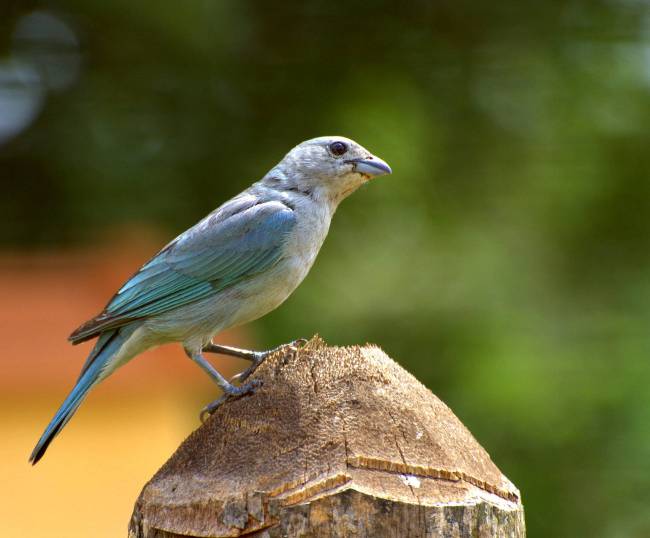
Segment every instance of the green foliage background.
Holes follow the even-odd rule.
[[[347,1],[258,2],[235,0],[174,2],[74,0],[41,3],[5,1],[0,22],[0,50],[9,51],[12,24],[31,9],[49,9],[65,20],[79,36],[82,66],[78,82],[66,92],[52,93],[34,125],[0,148],[0,180],[2,184],[0,242],[5,248],[33,248],[98,243],[109,229],[134,223],[152,223],[171,237],[258,178],[298,141],[323,134],[343,134],[359,141],[393,165],[394,174],[363,189],[341,205],[326,243],[311,276],[282,308],[253,325],[262,347],[318,332],[333,344],[377,342],[451,406],[523,493],[530,536],[650,536],[650,272],[650,130],[650,6],[644,1],[624,0],[387,2]]]

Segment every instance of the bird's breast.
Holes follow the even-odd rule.
[[[294,209],[296,216],[296,225],[287,238],[285,246],[285,257],[295,260],[298,265],[295,270],[299,272],[304,271],[303,278],[312,266],[319,251],[327,235],[331,219],[329,208],[322,204],[311,203],[298,205]]]
[[[327,210],[316,207],[309,209],[302,207],[296,210],[296,226],[287,236],[283,249],[283,253],[277,264],[262,275],[258,275],[247,282],[241,284],[238,288],[241,305],[235,323],[240,324],[256,319],[275,309],[284,302],[304,279],[313,265],[319,251],[328,232],[331,216]]]

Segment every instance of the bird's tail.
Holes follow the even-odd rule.
[[[31,454],[29,461],[34,465],[41,459],[51,442],[67,423],[76,411],[91,388],[112,371],[111,361],[119,351],[123,344],[133,332],[130,328],[125,327],[106,332],[101,335],[89,356],[74,387],[46,428]]]

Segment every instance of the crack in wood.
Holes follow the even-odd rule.
[[[404,454],[397,438],[397,433],[393,432],[394,441],[401,458],[405,467],[408,467]],[[414,487],[408,482],[404,482],[409,488],[413,496],[416,500],[418,505],[421,505],[420,498],[415,492]],[[399,429],[405,439],[404,433],[401,428],[399,424],[392,413],[389,410],[388,413],[395,426]]]
[[[357,468],[389,472],[393,473],[413,475],[417,477],[439,479],[457,482],[462,480],[511,502],[519,502],[519,497],[515,494],[476,478],[461,471],[452,471],[425,466],[408,464],[363,456],[355,456],[348,459],[348,465]]]

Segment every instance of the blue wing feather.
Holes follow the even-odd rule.
[[[141,268],[115,295],[101,314],[75,331],[70,338],[73,342],[81,342],[106,330],[121,326],[133,320],[159,314],[209,296],[237,282],[266,270],[280,259],[286,236],[296,224],[293,211],[279,201],[270,201],[253,205],[250,201],[245,204],[236,199],[231,202],[237,206],[235,212],[227,204],[181,235],[162,250]]]

